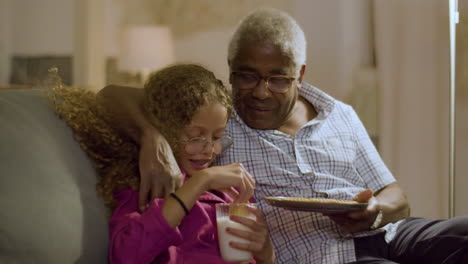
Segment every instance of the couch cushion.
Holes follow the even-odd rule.
[[[55,115],[42,91],[43,90],[0,90],[0,263],[107,263],[108,230],[107,221],[108,212],[101,199],[97,196],[95,187],[97,176],[90,161],[73,138],[70,128]]]

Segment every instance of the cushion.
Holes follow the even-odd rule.
[[[27,90],[0,90],[0,263],[107,263],[108,229],[107,221],[109,213],[96,193],[95,187],[97,176],[91,162],[73,138],[71,130],[65,123],[55,115],[42,91],[38,89]]]

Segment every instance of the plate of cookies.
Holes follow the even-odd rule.
[[[277,197],[264,197],[264,200],[270,205],[275,207],[279,207],[284,209],[296,211],[305,211],[327,213],[344,213],[359,210],[365,209],[368,205],[367,203],[362,203],[351,200],[345,200],[322,198],[289,197],[283,197],[279,196]]]

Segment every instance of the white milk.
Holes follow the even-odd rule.
[[[249,261],[252,257],[252,253],[249,251],[241,250],[231,247],[229,244],[230,241],[242,243],[248,243],[249,241],[245,239],[235,236],[231,234],[227,233],[226,229],[227,227],[234,228],[247,231],[251,231],[249,228],[239,223],[233,221],[229,219],[229,215],[225,217],[221,217],[217,219],[218,237],[221,254],[224,260],[230,262],[234,262]]]

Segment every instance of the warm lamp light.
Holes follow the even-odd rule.
[[[142,81],[145,81],[148,74],[152,71],[158,70],[174,62],[174,56],[172,39],[170,29],[164,26],[148,25],[133,25],[124,28],[122,35],[118,66],[122,70],[141,74]]]
[[[455,96],[456,92],[455,87],[455,79],[456,65],[455,61],[456,47],[456,25],[459,21],[458,0],[448,0],[449,8],[450,51],[450,97],[449,134],[449,201],[449,218],[454,217],[456,213],[455,211],[456,207],[455,202],[455,133]]]

